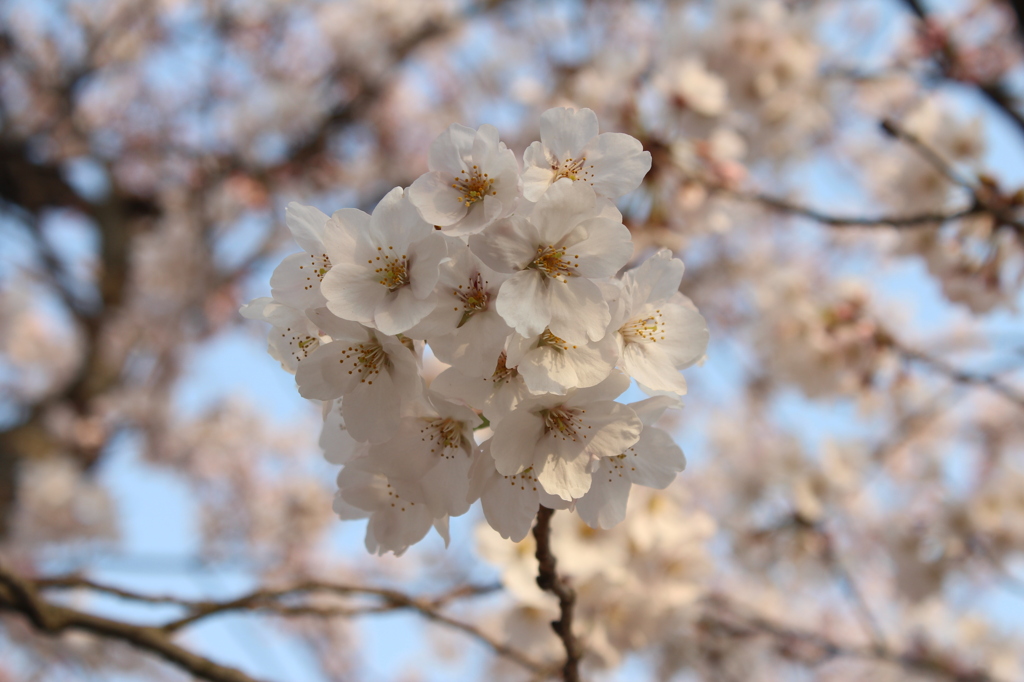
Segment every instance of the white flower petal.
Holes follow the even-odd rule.
[[[469,249],[484,263],[498,272],[505,273],[516,273],[531,263],[536,256],[536,245],[540,243],[541,239],[536,227],[522,217],[514,216],[496,223],[489,228],[486,233],[471,236],[469,240]]]
[[[322,251],[325,226],[329,219],[326,214],[312,206],[307,206],[291,201],[286,207],[286,223],[293,237],[300,247],[308,253],[317,253]]]
[[[431,143],[428,156],[428,166],[431,171],[440,171],[456,177],[464,168],[464,157],[471,153],[474,140],[477,135],[477,131],[469,127],[459,124],[453,124]]]
[[[378,305],[373,318],[373,326],[384,334],[393,335],[404,333],[430,313],[433,308],[434,298],[427,301],[417,298],[410,287],[402,287],[396,291],[388,294]]]
[[[320,288],[327,301],[326,307],[334,314],[343,319],[355,321],[368,326],[374,326],[374,312],[388,294],[388,289],[375,279],[373,273],[361,265],[349,263],[336,264],[325,276]]]
[[[270,282],[272,290],[272,296],[280,302],[298,309],[314,308],[324,305],[325,299],[321,291],[320,277],[317,272],[309,254],[305,252],[301,252],[285,257],[273,272]]]
[[[585,451],[578,451],[572,450],[547,452],[538,468],[537,480],[549,494],[558,496],[565,501],[581,498],[589,489],[591,484],[591,475],[588,470],[590,462],[590,455]]]
[[[625,519],[628,498],[632,484],[630,477],[623,475],[621,469],[621,460],[614,458],[602,458],[592,476],[592,485],[588,492],[576,502],[575,509],[582,519],[592,528],[610,529]]]
[[[597,115],[591,110],[586,108],[576,111],[566,108],[552,108],[542,114],[540,120],[541,142],[560,160],[576,157],[591,139],[599,134]]]
[[[566,247],[566,259],[576,265],[575,275],[594,279],[614,276],[616,272],[626,264],[632,256],[634,248],[629,230],[622,223],[602,218],[594,218],[581,223],[577,229],[587,234],[586,238]]]
[[[631,136],[621,133],[603,133],[588,143],[582,153],[591,169],[594,190],[600,195],[611,198],[617,198],[639,187],[644,177],[651,170],[652,160],[650,152],[644,151],[641,143]]]
[[[555,335],[571,343],[581,344],[591,340],[597,341],[605,336],[611,317],[609,307],[598,286],[590,280],[579,277],[571,277],[565,282],[549,280],[548,293],[543,311],[550,316],[547,325]],[[537,326],[528,327],[524,324],[515,328],[521,333],[520,328],[532,329]],[[501,290],[503,294],[508,281]],[[542,329],[532,334],[541,333]]]
[[[625,467],[625,472],[635,484],[653,488],[662,489],[672,483],[678,473],[685,469],[686,459],[682,450],[665,430],[655,427],[649,426],[644,429],[638,442],[623,453],[627,456],[619,462]]]
[[[523,409],[517,409],[503,419],[494,429],[494,435],[491,440],[491,452],[497,471],[504,475],[515,475],[534,464],[534,452],[538,446],[538,442],[544,434],[544,424],[542,419]]]
[[[551,322],[550,295],[547,291],[549,287],[545,274],[535,270],[525,270],[515,274],[502,284],[495,304],[495,308],[504,321],[522,335],[527,337],[539,335]],[[568,288],[563,283],[554,282],[555,286],[561,289]],[[571,331],[575,331],[579,321],[573,319],[574,324]],[[589,305],[587,310],[594,310],[599,306]],[[573,336],[578,339],[581,335],[577,332]],[[562,334],[556,334],[563,338],[567,338]]]
[[[385,371],[357,386],[351,393],[347,393],[342,401],[342,414],[350,435],[357,441],[375,443],[386,441],[393,435],[399,426],[402,397],[396,389],[390,375]]]
[[[426,173],[415,180],[408,191],[409,198],[424,220],[434,225],[443,226],[453,225],[464,218],[469,210],[462,201],[460,192],[452,186],[452,175],[437,171]]]

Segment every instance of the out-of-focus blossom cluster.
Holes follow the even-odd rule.
[[[597,668],[616,668],[628,653],[657,651],[674,637],[685,637],[699,616],[699,601],[704,595],[714,574],[714,561],[707,547],[716,531],[716,522],[678,491],[643,488],[631,496],[625,520],[611,532],[596,531],[575,515],[554,515],[552,523],[552,552],[559,557],[559,568],[572,577],[578,597],[576,616],[577,629],[593,657],[587,660]],[[514,545],[502,540],[493,530],[482,525],[478,528],[477,539],[481,557],[501,567],[501,578],[513,602],[494,624],[507,633],[512,644],[536,657],[557,657],[558,651],[547,630],[547,623],[558,617],[557,600],[536,587],[537,564],[534,539],[529,537]]]

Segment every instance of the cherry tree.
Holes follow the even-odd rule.
[[[164,2],[0,2],[0,652],[0,679],[187,679],[241,682],[299,679],[1017,680],[1023,676],[1020,606],[1024,593],[1024,393],[1020,311],[1024,281],[1024,106],[1020,105],[1024,5],[1004,0],[565,2]]]

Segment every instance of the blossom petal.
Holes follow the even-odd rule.
[[[545,286],[545,274],[535,270],[525,270],[515,274],[502,284],[495,305],[495,309],[508,325],[512,327],[523,336],[530,337],[540,334],[552,321],[549,286]],[[573,333],[580,324],[575,318],[579,308],[570,316],[573,323],[571,333],[576,340],[582,336],[579,332]],[[566,285],[555,281],[554,286],[559,289],[567,289]],[[599,307],[594,305],[586,305],[587,311],[593,311]],[[566,338],[563,334],[555,332],[559,337]]]
[[[687,385],[684,377],[677,369],[671,358],[659,348],[661,342],[657,344],[651,343],[629,343],[624,346],[621,356],[621,367],[630,376],[649,389],[657,391],[669,391],[683,396],[687,391]]]
[[[425,238],[410,245],[407,252],[409,261],[409,286],[418,299],[425,299],[433,290],[438,280],[440,263],[449,254],[445,238],[437,232],[432,232]]]
[[[577,275],[590,278],[603,278],[612,276],[629,261],[633,253],[634,247],[629,230],[622,223],[603,218],[592,218],[581,223],[577,229],[586,233],[586,238],[566,247],[566,258],[577,266],[575,270]]]
[[[542,419],[522,408],[515,410],[501,421],[495,428],[494,435],[491,440],[491,452],[497,471],[504,475],[515,475],[534,464],[534,453],[538,446],[538,442],[544,434],[544,425]]]
[[[424,220],[434,225],[447,226],[455,224],[466,216],[468,209],[462,200],[460,192],[452,186],[452,175],[437,171],[426,173],[415,180],[408,190],[409,199]]]
[[[588,339],[596,341],[604,337],[611,318],[609,307],[598,286],[588,279],[570,276],[566,282],[552,281],[547,288],[546,306],[542,310],[550,316],[546,326],[550,327],[552,333],[570,343],[585,344]],[[501,297],[510,282],[506,282],[499,295],[499,313]],[[524,324],[515,328],[521,333],[520,328],[534,329]],[[540,330],[523,336],[539,334],[543,329],[543,325]],[[534,316],[539,319],[540,309]]]
[[[639,187],[644,177],[651,170],[652,160],[650,152],[644,151],[641,143],[631,136],[621,133],[603,133],[588,143],[582,153],[591,169],[594,190],[599,194],[611,198],[617,198]]]
[[[657,427],[649,426],[644,429],[638,442],[625,451],[626,458],[622,461],[628,471],[628,475],[634,483],[648,487],[662,489],[672,483],[678,473],[685,469],[686,459],[682,450],[667,432]]]
[[[472,128],[456,123],[443,132],[431,143],[428,155],[428,166],[431,171],[439,171],[456,177],[464,168],[464,157],[471,153],[474,141],[478,132]]]
[[[374,314],[379,305],[383,302],[388,293],[388,289],[375,279],[373,272],[360,265],[349,263],[336,265],[326,274],[321,285],[321,289],[327,301],[327,308],[334,314],[343,319],[355,321],[368,326],[374,326]]]
[[[589,490],[592,477],[588,470],[590,462],[590,456],[586,451],[556,452],[547,452],[537,474],[537,480],[549,494],[555,495],[564,500],[571,500],[580,498]]]
[[[400,423],[400,408],[403,398],[395,388],[390,375],[386,372],[381,372],[357,387],[342,399],[342,414],[350,435],[356,440],[362,442],[378,443],[388,440],[398,428]]]
[[[379,304],[373,318],[373,326],[384,334],[395,335],[407,331],[432,311],[435,300],[425,301],[416,297],[411,287],[402,287],[396,291],[388,294]]]
[[[320,280],[311,263],[310,255],[304,251],[285,257],[275,269],[270,280],[273,298],[282,303],[298,309],[314,308],[324,305],[325,299],[322,293]]]
[[[548,158],[545,148],[541,142],[534,142],[524,151],[524,170],[521,176],[523,187],[524,198],[532,202],[538,201],[544,194],[555,178],[555,172],[552,167],[552,160]]]
[[[484,263],[498,272],[507,273],[515,273],[529,265],[537,255],[536,246],[542,241],[537,228],[524,218],[516,216],[494,223],[485,234],[472,235],[469,240],[469,249]]]
[[[622,461],[617,458],[602,458],[592,476],[592,485],[588,492],[577,502],[575,507],[581,518],[592,528],[610,529],[625,519],[628,498],[632,485],[630,478],[622,474]]]
[[[300,247],[308,253],[318,253],[322,251],[325,226],[329,219],[326,214],[312,206],[303,205],[296,202],[290,202],[286,207],[286,223],[293,237]]]
[[[576,111],[566,108],[552,108],[541,114],[539,127],[542,142],[558,160],[573,159],[578,155],[591,139],[598,135],[598,118],[592,110],[586,108]]]

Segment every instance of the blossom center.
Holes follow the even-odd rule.
[[[322,282],[323,278],[331,268],[331,261],[326,253],[317,254],[310,254],[310,263],[309,267],[312,272],[306,279],[308,283],[303,287],[307,290],[312,289],[314,285],[312,281],[314,275],[318,282]],[[305,270],[307,266],[299,266],[299,268]]]
[[[462,170],[460,175],[454,177],[453,187],[460,195],[460,202],[466,207],[470,207],[475,203],[483,200],[486,195],[496,195],[496,191],[491,190],[495,180],[486,173],[482,173],[475,164],[470,171]]]
[[[566,341],[554,335],[547,327],[538,339],[538,347],[549,346],[560,352],[568,349],[568,345]]]
[[[507,357],[506,352],[502,351],[498,359],[495,370],[491,378],[493,383],[503,382],[507,383],[518,376],[518,371],[517,367],[508,368],[506,365]]]
[[[462,430],[462,423],[451,418],[440,418],[430,421],[422,431],[424,441],[430,441],[431,447],[430,452],[446,458],[451,458],[456,450],[462,446],[463,439]],[[436,452],[440,446],[441,452]]]
[[[564,282],[570,277],[574,275],[574,268],[578,267],[578,263],[570,262],[564,247],[557,248],[553,245],[537,246],[537,254],[527,267],[527,269],[535,269],[554,279]],[[578,259],[578,255],[574,255],[572,259]]]
[[[378,342],[370,342],[348,347],[339,362],[350,367],[347,373],[360,375],[360,383],[373,384],[372,378],[383,370],[389,369],[392,365],[388,354]]]
[[[626,343],[653,343],[664,339],[665,326],[662,313],[660,309],[647,316],[635,318],[624,325],[619,330]]]
[[[292,346],[292,353],[297,362],[309,357],[307,356],[320,346],[320,338],[306,334],[296,334],[291,336],[290,343]],[[286,336],[286,333],[281,333],[282,337]]]
[[[476,313],[487,311],[490,297],[489,293],[485,288],[488,282],[484,281],[480,273],[476,273],[469,281],[468,286],[459,285],[458,289],[452,292],[455,297],[463,302],[463,315],[456,328],[461,328]]]
[[[595,166],[586,164],[586,156],[579,159],[574,159],[570,157],[561,162],[556,162],[552,164],[552,169],[555,174],[552,183],[562,178],[567,178],[573,181],[576,181],[581,179],[589,182],[593,176],[591,170]]]
[[[393,292],[409,283],[409,262],[406,255],[397,256],[392,253],[393,247],[389,246],[387,252],[381,247],[377,248],[381,253],[376,260],[383,261],[375,270],[375,274],[379,277],[378,282],[387,288],[389,292]]]
[[[579,438],[579,432],[583,425],[583,421],[581,417],[583,410],[576,410],[562,406],[541,411],[545,426],[545,434],[552,434],[556,437],[560,437],[564,440],[571,440],[578,443]]]

